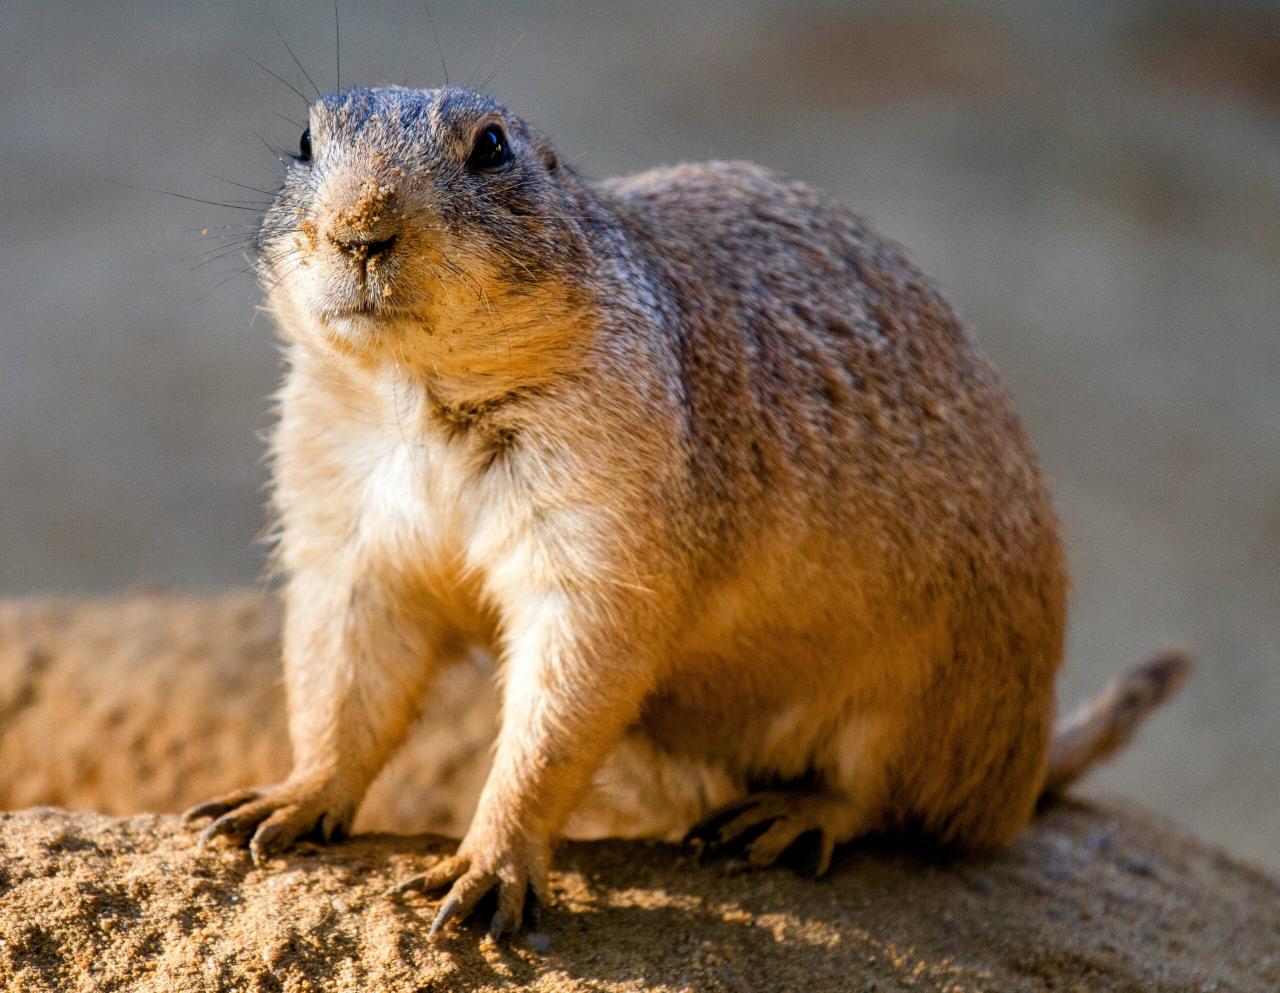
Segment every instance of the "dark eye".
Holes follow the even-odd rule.
[[[302,161],[310,161],[312,156],[312,150],[311,133],[308,127],[302,134],[299,143],[299,156]]]
[[[502,128],[496,124],[491,124],[482,130],[478,136],[467,161],[467,167],[474,171],[496,171],[511,160],[512,153]]]

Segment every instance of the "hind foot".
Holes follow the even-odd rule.
[[[756,867],[770,866],[802,840],[816,839],[817,845],[815,876],[822,876],[828,870],[836,845],[853,839],[863,831],[861,812],[846,795],[832,792],[801,793],[763,792],[753,794],[715,810],[692,827],[685,837],[685,842],[697,844],[702,852],[712,855],[745,852],[749,864]]]

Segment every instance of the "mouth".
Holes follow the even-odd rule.
[[[345,319],[355,317],[368,317],[393,316],[389,308],[370,302],[363,302],[345,307],[331,308],[321,313],[322,319],[329,320]]]
[[[414,312],[404,307],[377,300],[366,298],[318,308],[313,312],[323,327],[330,333],[353,344],[359,342],[369,342],[393,336],[405,326],[406,322],[413,323],[416,319]]]
[[[345,335],[368,335],[389,326],[400,316],[398,312],[390,308],[370,303],[361,303],[337,308],[327,308],[316,313],[321,323],[332,330]]]
[[[366,275],[354,283],[344,281],[335,285],[331,284],[322,291],[315,310],[320,319],[328,321],[355,318],[372,319],[392,319],[405,313],[401,301],[397,300],[391,283],[383,280],[369,280]]]

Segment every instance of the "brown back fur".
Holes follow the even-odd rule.
[[[436,927],[501,879],[497,928],[519,913],[524,884],[543,886],[550,847],[595,776],[599,786],[637,757],[672,800],[645,827],[660,835],[712,804],[767,787],[805,787],[794,804],[766,795],[749,815],[776,822],[752,844],[752,860],[766,864],[810,826],[830,845],[875,830],[913,829],[940,843],[975,849],[1005,842],[1029,817],[1044,782],[1068,590],[1058,528],[1031,445],[993,371],[936,289],[902,254],[846,208],[812,190],[742,162],[688,165],[592,184],[562,166],[546,141],[487,97],[466,91],[384,88],[329,95],[311,110],[312,159],[293,165],[260,235],[261,274],[290,359],[274,447],[281,565],[288,578],[285,663],[296,768],[286,783],[207,804],[215,832],[252,840],[254,853],[278,849],[315,823],[326,833],[346,826],[370,781],[400,741],[436,668],[480,642],[502,661],[503,719],[492,772],[458,856],[420,881],[426,888],[454,883]],[[475,162],[486,128],[499,127],[510,154],[492,168]]]

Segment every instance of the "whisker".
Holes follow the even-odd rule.
[[[318,99],[322,95],[319,88],[300,61],[288,43],[278,25],[268,1],[266,8],[274,30],[277,36],[288,52],[294,63],[315,92]]]
[[[197,297],[195,302],[201,301],[213,293],[233,280],[245,274],[250,270],[246,268],[233,273],[221,280],[207,291]]]
[[[311,101],[295,86],[238,47],[233,49],[263,71],[271,76],[284,85],[294,93],[303,101],[304,105],[310,106]]]
[[[215,239],[244,236],[257,231],[259,226],[255,224],[250,225],[203,225],[196,227],[186,227],[177,229],[178,232],[185,234],[196,233],[203,239]],[[224,233],[216,234],[209,233],[215,231]]]
[[[255,192],[272,197],[277,194],[273,191],[267,190],[248,185],[207,172],[203,174],[208,177],[244,190]]]
[[[177,260],[181,262],[188,262],[198,259],[214,256],[224,255],[242,247],[250,247],[252,238],[242,238],[233,241],[218,245],[204,251],[193,253]]]
[[[272,147],[265,137],[251,127],[250,130],[267,149],[276,160],[282,163],[287,161],[283,155]]]
[[[256,263],[265,269],[270,269],[294,259],[301,261],[304,255],[298,248],[286,248],[273,253],[258,253]]]
[[[239,254],[243,257],[243,253],[237,251],[238,246],[232,246],[223,249],[220,253],[188,267],[187,272],[194,272],[209,265],[226,260],[234,255]]]
[[[340,28],[339,5],[338,0],[334,0],[335,40],[335,64],[337,83],[336,89],[341,90],[341,69],[340,46]]]
[[[223,202],[204,199],[157,188],[132,186],[127,187],[131,189],[155,193],[212,206],[248,211],[252,213],[261,213],[269,204],[259,204],[255,206],[249,206],[247,201],[237,202]]]
[[[289,276],[296,272],[302,265],[302,260],[277,275],[274,279],[270,280],[265,287],[268,292],[275,289]]]
[[[483,82],[478,86],[474,88],[481,92],[485,92],[489,86],[509,60],[514,53],[516,49],[523,41],[527,34],[527,31],[520,34],[512,45],[507,50],[495,68]]]
[[[428,21],[437,52],[439,56],[446,86],[450,84],[449,76],[442,49],[434,20],[430,10],[429,0],[421,0],[423,9]]]

